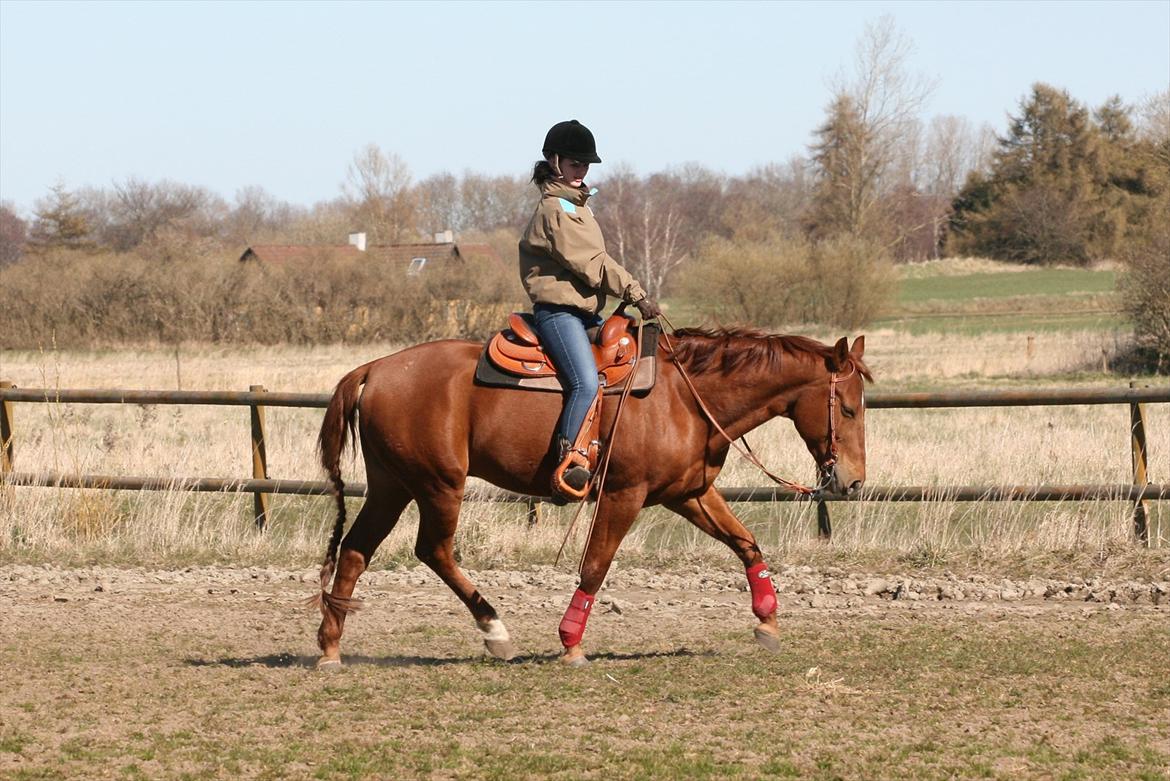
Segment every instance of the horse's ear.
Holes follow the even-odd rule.
[[[848,362],[850,357],[849,352],[849,346],[847,337],[843,337],[835,343],[833,350],[833,355],[831,361],[833,371],[842,371]]]
[[[849,352],[854,359],[860,359],[863,357],[865,344],[865,339],[864,335],[859,335],[855,340]]]

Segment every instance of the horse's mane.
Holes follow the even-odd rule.
[[[675,358],[694,374],[717,372],[725,376],[746,365],[763,365],[770,369],[779,370],[784,354],[803,355],[821,359],[831,359],[834,354],[833,348],[806,336],[770,334],[750,327],[731,327],[727,328],[682,328],[674,332],[674,344]],[[854,359],[857,369],[867,381],[872,381],[872,374],[863,361]]]

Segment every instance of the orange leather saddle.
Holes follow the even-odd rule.
[[[543,350],[529,314],[513,312],[509,316],[509,328],[495,334],[488,344],[486,354],[489,361],[499,370],[514,377],[533,378],[552,378],[554,384],[542,383],[523,383],[529,387],[547,389],[560,389],[555,367]],[[639,348],[634,319],[624,315],[614,314],[605,321],[596,342],[592,345],[601,383],[604,388],[620,389],[634,367]]]

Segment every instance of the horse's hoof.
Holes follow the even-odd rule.
[[[754,637],[760,646],[773,653],[779,653],[781,650],[781,644],[780,637],[771,628],[761,624],[754,629]]]
[[[564,665],[572,667],[585,667],[591,664],[590,660],[587,658],[579,646],[575,646],[567,650],[560,660]]]
[[[323,657],[319,658],[316,664],[317,671],[332,673],[341,671],[342,663],[340,658]]]
[[[509,661],[516,657],[517,653],[515,648],[510,640],[495,640],[485,639],[484,642],[485,647],[489,654],[495,658],[504,661]]]

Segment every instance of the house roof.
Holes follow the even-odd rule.
[[[343,260],[366,259],[382,262],[395,262],[408,263],[415,258],[425,258],[432,261],[459,258],[487,257],[498,261],[497,254],[490,245],[473,243],[461,244],[453,243],[421,243],[386,245],[370,245],[364,252],[351,245],[286,245],[264,244],[252,245],[243,252],[238,260],[245,261],[254,259],[277,264],[293,261],[310,261],[327,262]]]

